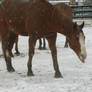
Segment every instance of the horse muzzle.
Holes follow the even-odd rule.
[[[80,55],[79,58],[81,62],[82,60],[82,63],[85,63],[85,60],[87,56],[86,54],[84,55]]]

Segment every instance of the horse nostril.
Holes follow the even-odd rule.
[[[81,53],[80,58],[82,58],[86,59],[86,55],[82,54]]]
[[[86,56],[85,58],[85,56],[81,54],[79,58],[84,64],[85,61]]]

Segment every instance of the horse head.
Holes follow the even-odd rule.
[[[72,48],[75,53],[76,53],[80,60],[84,63],[87,55],[86,51],[85,42],[85,38],[82,28],[83,30],[84,25],[84,21],[81,25],[77,25],[76,23],[73,24],[73,28],[72,32],[73,31],[71,36],[70,34],[69,42],[70,48]]]

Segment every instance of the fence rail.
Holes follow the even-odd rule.
[[[73,18],[92,18],[92,5],[70,5],[70,6],[73,10]]]

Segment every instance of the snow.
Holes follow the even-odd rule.
[[[31,77],[27,77],[27,70],[28,52],[28,37],[21,37],[20,35],[19,42],[19,49],[22,54],[19,56],[15,56],[12,60],[13,65],[16,71],[17,72],[11,73],[7,72],[4,58],[2,57],[0,57],[0,92],[92,92],[92,54],[92,27],[87,27],[87,26],[83,29],[86,37],[87,58],[85,64],[81,63],[74,52],[69,48],[64,48],[65,37],[62,35],[58,34],[57,42],[58,60],[60,70],[64,78],[57,78],[59,79],[54,78],[54,71],[52,61],[52,59],[49,48],[47,43],[47,50],[38,50],[38,41],[36,45],[35,54],[33,60],[33,71],[35,75],[36,76]],[[3,53],[1,52],[0,52],[1,55]],[[14,48],[13,51],[14,53]]]

